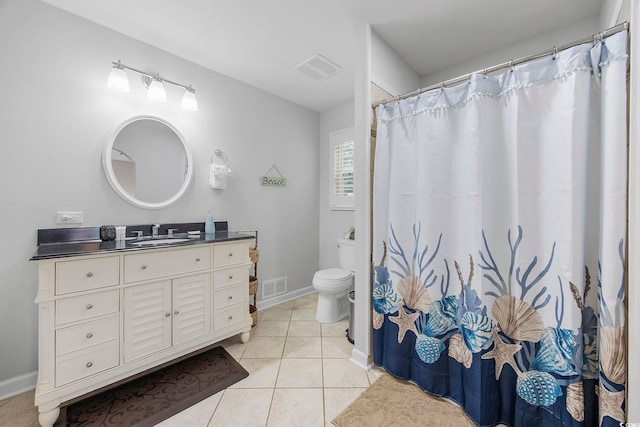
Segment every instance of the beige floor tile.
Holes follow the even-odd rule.
[[[323,398],[322,388],[313,389],[304,388],[302,389],[276,389],[274,394],[268,421],[267,427],[324,427]]]
[[[267,336],[271,337],[280,336],[286,336],[288,330],[289,324],[289,320],[261,320],[252,330],[252,337],[263,337]]]
[[[246,344],[241,342],[239,334],[237,335],[226,339],[219,343],[229,354],[237,360],[241,358],[244,351],[246,347]]]
[[[289,307],[284,307],[278,306],[266,309],[267,310],[259,310],[259,320],[290,320],[292,311],[293,311],[293,306]]]
[[[303,308],[297,307],[293,309],[293,310],[291,318],[293,320],[314,320],[315,322],[316,316],[316,309],[312,308]]]
[[[289,327],[288,336],[321,336],[320,323],[315,321],[307,320],[291,320]]]
[[[334,387],[347,387],[351,388],[364,387],[369,387],[369,382],[366,370],[356,365],[348,359],[323,359],[323,376],[324,386],[329,388]]]
[[[372,384],[385,372],[384,369],[381,368],[377,366],[375,366],[366,372],[369,380],[369,383]]]
[[[247,344],[242,357],[243,359],[250,358],[281,358],[283,351],[285,341],[285,337],[251,337]]]
[[[273,389],[226,389],[217,407],[209,424],[209,427],[242,427],[265,426],[269,415],[269,410],[273,395]]]
[[[326,336],[345,337],[346,335],[346,331],[349,325],[348,319],[332,323],[325,323],[321,324],[321,328],[322,336]]]
[[[271,388],[275,387],[277,377],[280,365],[280,359],[275,358],[267,359],[243,359],[239,362],[247,371],[249,375],[248,377],[232,385],[230,388]]]
[[[34,405],[34,394],[35,390],[31,390],[1,401],[0,402],[0,426],[25,427],[35,427],[39,426],[37,409]]]
[[[349,343],[346,337],[322,337],[322,358],[343,358],[348,359],[351,357],[353,349],[353,344]]]
[[[282,359],[276,385],[276,388],[292,388],[315,387],[323,387],[322,359]]]
[[[331,421],[360,395],[367,388],[324,388],[324,395],[325,425],[331,425]]]
[[[317,306],[317,294],[312,294],[316,296],[310,296],[302,297],[298,299],[294,300],[294,308],[314,308],[314,310]]]
[[[322,358],[322,352],[321,337],[298,337],[288,336],[285,343],[283,358]]]
[[[175,415],[156,425],[158,427],[172,427],[195,426],[207,426],[224,392],[221,391]]]

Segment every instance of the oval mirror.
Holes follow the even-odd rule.
[[[129,119],[118,126],[105,145],[102,155],[103,166],[107,179],[115,191],[126,200],[136,206],[151,209],[163,208],[174,203],[184,194],[191,180],[193,165],[191,155],[180,132],[169,123],[161,118],[150,116],[137,116]]]

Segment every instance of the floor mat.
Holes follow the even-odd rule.
[[[221,347],[218,346],[180,360],[170,365],[72,404],[62,410],[56,426],[132,426],[141,427],[154,425],[245,378],[250,374]]]

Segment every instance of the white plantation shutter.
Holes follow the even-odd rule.
[[[352,128],[331,133],[330,138],[331,171],[330,174],[330,208],[337,210],[350,210],[354,209],[354,137],[354,132]]]

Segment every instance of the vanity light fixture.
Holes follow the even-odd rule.
[[[148,81],[147,88],[148,86],[147,94],[147,98],[153,101],[162,103],[166,103],[166,94],[165,87],[162,80],[158,76],[156,77],[150,78],[146,76],[141,77],[146,84]]]
[[[110,74],[108,78],[107,87],[111,89],[119,92],[128,93],[130,89],[129,88],[129,84],[127,76],[123,66],[119,60],[117,63],[113,63],[113,67]]]
[[[195,95],[195,91],[190,85],[185,91],[181,103],[181,108],[188,111],[197,111],[198,107],[197,100]]]
[[[112,69],[107,82],[107,87],[115,91],[129,93],[129,82],[125,70],[129,70],[141,75],[143,82],[147,88],[147,97],[152,100],[158,102],[166,103],[166,98],[165,83],[168,83],[186,89],[182,99],[181,106],[184,110],[191,111],[198,111],[198,106],[195,91],[191,85],[186,85],[163,78],[158,74],[148,73],[132,67],[122,64],[119,59],[117,62],[112,62]]]

